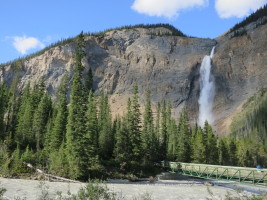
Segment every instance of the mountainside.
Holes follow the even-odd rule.
[[[241,36],[235,37],[229,39],[229,35],[223,36],[215,39],[219,43],[216,47],[216,52],[213,59],[214,73],[216,84],[216,93],[214,107],[215,114],[217,118],[215,125],[220,130],[228,130],[224,127],[228,127],[232,121],[233,116],[238,113],[246,100],[261,89],[267,87],[267,24],[254,28],[250,27],[251,24],[247,26],[247,33]]]
[[[150,89],[152,102],[154,106],[164,98],[170,101],[173,107],[173,115],[178,117],[177,113],[186,105],[188,109],[192,123],[197,122],[199,89],[199,68],[204,56],[209,54],[213,46],[216,46],[213,62],[213,73],[216,84],[216,92],[214,106],[215,119],[214,126],[218,134],[229,133],[229,128],[232,118],[236,114],[243,103],[259,89],[267,87],[267,24],[255,27],[250,24],[243,35],[233,37],[231,34],[227,34],[212,40],[212,39],[191,38],[183,36],[174,36],[172,30],[165,27],[149,27],[112,30],[100,35],[87,35],[85,47],[86,58],[82,61],[85,66],[84,77],[91,67],[94,77],[93,89],[99,94],[104,91],[110,95],[110,104],[113,115],[121,114],[126,110],[127,100],[131,93],[134,83],[138,84],[142,105],[144,102],[145,91]],[[48,92],[55,95],[65,71],[73,76],[74,56],[76,44],[72,40],[68,43],[53,47],[34,57],[9,64],[3,67],[0,72],[0,79],[5,81],[9,84],[19,75],[18,88],[23,89],[29,81],[32,84],[37,83],[43,76]]]

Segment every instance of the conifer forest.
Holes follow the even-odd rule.
[[[75,54],[75,60],[74,73],[72,79],[66,74],[57,92],[56,99],[52,101],[51,97],[46,90],[45,83],[42,79],[35,85],[27,85],[21,93],[17,87],[18,78],[9,86],[2,82],[0,88],[0,176],[11,176],[31,173],[30,169],[26,167],[25,163],[29,163],[49,173],[56,175],[73,179],[84,180],[95,177],[117,177],[132,174],[140,177],[155,173],[158,169],[156,165],[162,160],[224,165],[253,167],[260,165],[267,168],[267,90],[262,89],[246,103],[244,111],[235,118],[232,124],[232,132],[229,136],[219,137],[214,133],[210,124],[206,121],[204,127],[189,123],[189,117],[185,107],[178,116],[172,116],[171,107],[168,99],[164,99],[155,106],[152,105],[149,91],[147,91],[144,111],[141,112],[139,100],[138,87],[137,82],[132,89],[132,96],[128,100],[126,113],[122,116],[112,116],[109,103],[109,98],[107,94],[95,95],[93,88],[93,73],[90,69],[85,81],[82,77],[83,69],[82,60],[84,56],[84,36],[82,32],[76,39],[77,46]],[[70,86],[70,94],[67,93]]]

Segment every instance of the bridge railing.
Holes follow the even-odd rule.
[[[259,169],[243,167],[224,166],[216,165],[200,164],[190,163],[176,162],[172,162],[162,161],[161,166],[162,164],[162,167],[166,168],[172,171],[172,172],[181,173],[185,175],[201,178],[210,179],[224,180],[231,181],[235,181],[241,183],[247,184],[251,184],[263,186],[267,186],[267,169]]]

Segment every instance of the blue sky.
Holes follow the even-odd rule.
[[[174,26],[186,34],[192,36],[210,38],[214,38],[226,31],[253,11],[267,3],[267,0],[47,0],[43,1],[33,0],[0,0],[0,64],[29,54],[37,51],[52,43],[61,39],[75,36],[83,30],[85,32],[96,32],[111,28],[127,25],[142,24],[168,23]]]

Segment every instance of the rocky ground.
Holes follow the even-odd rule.
[[[223,182],[213,182],[214,186],[207,186],[204,184],[205,180],[195,180],[192,179],[188,180],[161,180],[153,183],[147,182],[137,182],[133,183],[125,180],[111,180],[107,183],[107,187],[112,191],[118,193],[124,199],[140,199],[141,195],[148,194],[155,200],[164,200],[162,199],[171,200],[184,199],[197,200],[210,198],[211,199],[223,199],[229,193],[235,196],[251,196],[254,194],[267,193],[267,189],[252,187],[236,186],[236,185]],[[5,200],[16,199],[17,196],[21,199],[25,198],[28,200],[36,200],[42,193],[41,187],[49,192],[50,196],[53,197],[60,190],[64,196],[70,191],[74,195],[82,187],[86,184],[73,183],[51,182],[42,182],[35,180],[10,179],[0,178],[0,187],[7,188],[7,192],[3,195]],[[208,191],[208,187],[213,194],[213,195]],[[242,193],[237,192],[242,190]]]

